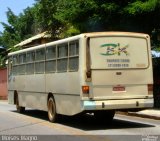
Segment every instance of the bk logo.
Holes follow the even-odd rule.
[[[125,54],[127,57],[129,54],[127,50],[127,49],[129,45],[127,45],[123,47],[120,46],[120,43],[114,44],[110,43],[112,44],[104,44],[100,46],[102,47],[106,47],[106,52],[105,53],[101,53],[101,55],[108,56],[112,55],[116,55],[116,53],[119,57],[121,54]]]

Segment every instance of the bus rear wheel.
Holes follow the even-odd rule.
[[[57,119],[56,106],[55,102],[53,97],[50,97],[48,101],[48,117],[50,122],[56,122]]]
[[[25,107],[20,106],[19,103],[18,94],[16,97],[16,108],[18,113],[24,113],[25,109]]]

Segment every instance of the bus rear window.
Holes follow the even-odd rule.
[[[111,37],[99,37],[91,38],[90,41],[90,48],[91,64],[91,68],[94,69],[118,69],[137,68],[146,68],[149,66],[148,57],[148,45],[147,40],[146,38],[142,38],[126,36],[115,36]]]

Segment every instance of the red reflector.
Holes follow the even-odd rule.
[[[82,92],[85,94],[89,94],[89,86],[82,86]]]

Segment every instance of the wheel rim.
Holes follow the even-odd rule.
[[[16,108],[18,111],[20,107],[19,106],[19,102],[18,97],[17,95],[16,102]]]
[[[48,109],[49,119],[52,121],[53,120],[55,116],[55,112],[54,103],[52,99],[50,99],[48,103]]]

